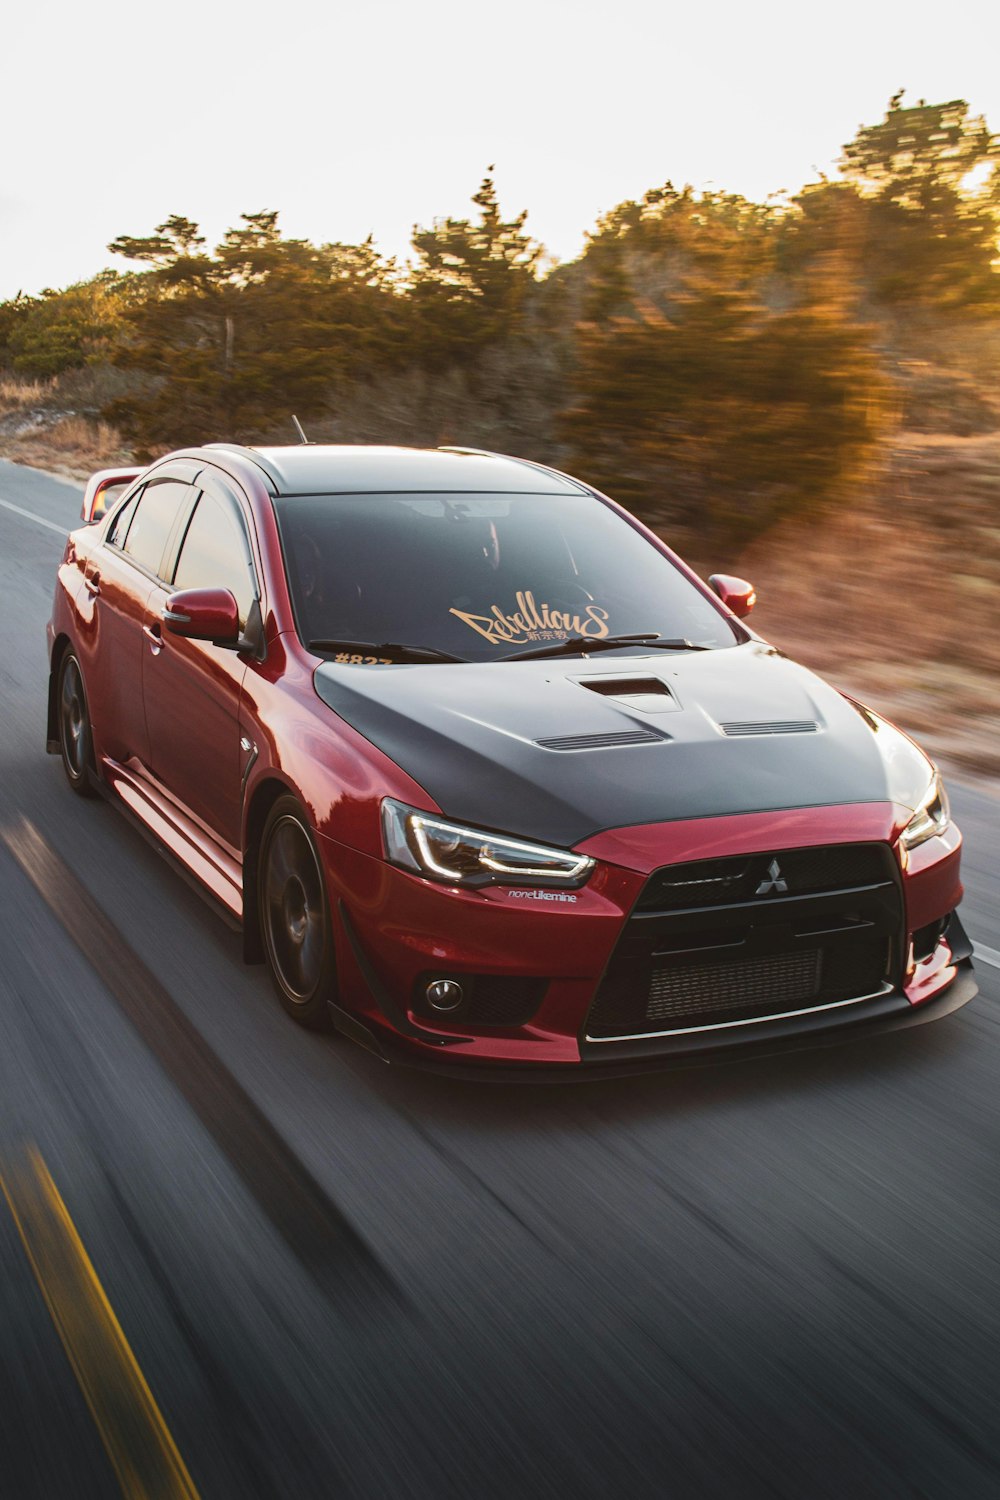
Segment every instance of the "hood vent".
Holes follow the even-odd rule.
[[[558,736],[536,740],[535,744],[546,749],[558,751],[584,750],[653,743],[662,743],[669,737],[640,728],[635,730]]]
[[[721,723],[719,727],[725,735],[736,737],[767,735],[817,733],[820,725],[815,720],[800,720],[798,721],[738,721]]]

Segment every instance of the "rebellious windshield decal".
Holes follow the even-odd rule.
[[[513,644],[559,639],[580,635],[599,639],[608,635],[608,611],[592,603],[577,613],[553,608],[547,603],[537,604],[532,591],[518,591],[515,595],[517,610],[506,614],[497,603],[492,604],[486,614],[471,613],[452,607],[450,612],[494,645]]]

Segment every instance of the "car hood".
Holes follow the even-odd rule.
[[[716,651],[512,662],[371,666],[325,663],[315,671],[315,690],[326,704],[420,783],[447,817],[568,847],[611,827],[788,808],[890,800],[886,771],[870,719],[821,679],[760,641]]]

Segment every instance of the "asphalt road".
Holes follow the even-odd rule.
[[[9,1201],[0,1200],[0,1496],[7,1500],[126,1495],[434,1497],[592,1496],[971,1497],[1000,1495],[1000,1194],[1000,854],[1000,800],[953,785],[953,803],[966,836],[966,926],[985,949],[979,999],[952,1019],[861,1045],[584,1087],[467,1084],[385,1068],[348,1042],[303,1034],[281,1015],[262,970],[242,967],[237,939],[110,806],[74,799],[44,747],[45,628],[62,535],[78,514],[79,488],[0,462],[0,1169]]]

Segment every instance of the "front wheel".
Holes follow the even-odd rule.
[[[336,976],[332,927],[323,874],[313,838],[299,803],[291,796],[281,796],[271,810],[262,835],[258,879],[258,907],[265,950],[274,984],[284,1009],[302,1026],[316,1030],[330,1029],[328,1001],[336,998]]]
[[[60,753],[66,778],[72,790],[83,798],[97,795],[93,782],[94,764],[92,735],[82,673],[76,656],[68,651],[60,665],[58,683],[58,720]]]

